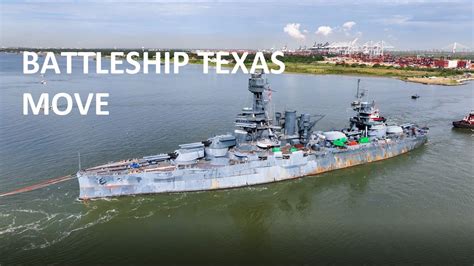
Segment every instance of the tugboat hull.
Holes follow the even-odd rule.
[[[461,128],[474,129],[474,124],[471,124],[465,121],[461,120],[462,121],[455,121],[451,124],[453,124],[453,127],[457,128]]]
[[[356,147],[339,148],[329,151],[316,153],[305,156],[302,151],[293,152],[286,158],[271,158],[230,165],[209,167],[209,168],[188,167],[171,171],[155,172],[147,172],[116,175],[94,175],[77,173],[80,187],[80,199],[86,199],[141,194],[199,191],[234,188],[275,182],[313,175],[390,158],[405,153],[423,145],[428,140],[426,135],[407,137],[394,141],[381,140],[375,143],[361,144]]]

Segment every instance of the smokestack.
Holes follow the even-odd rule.
[[[285,132],[287,136],[295,135],[296,131],[296,111],[285,111]]]

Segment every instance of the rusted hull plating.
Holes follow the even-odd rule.
[[[209,169],[190,168],[158,173],[141,173],[122,175],[90,175],[78,174],[80,189],[80,199],[109,197],[127,195],[176,192],[199,191],[234,188],[275,182],[307,176],[381,160],[393,157],[405,153],[422,145],[427,141],[426,135],[390,142],[386,142],[374,144],[368,144],[355,149],[336,150],[324,153],[311,154],[305,157],[302,152],[292,153],[289,159],[285,159],[270,157],[266,160],[253,161],[246,163],[231,165],[219,166]]]

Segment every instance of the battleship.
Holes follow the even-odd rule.
[[[428,128],[409,123],[399,125],[389,124],[385,118],[381,117],[374,101],[364,100],[366,90],[360,90],[358,83],[356,96],[350,107],[356,112],[349,120],[349,126],[341,130],[333,131],[324,131],[316,130],[315,125],[323,116],[306,113],[299,114],[293,110],[286,110],[282,112],[271,112],[271,95],[272,91],[264,74],[258,73],[250,75],[248,89],[253,96],[251,107],[243,108],[235,120],[234,132],[211,137],[207,140],[179,145],[178,149],[173,152],[114,162],[86,169],[82,169],[77,172],[80,190],[79,199],[88,199],[141,194],[184,192],[226,189],[257,185],[316,175],[321,173],[387,159],[410,151],[423,145],[428,140]]]

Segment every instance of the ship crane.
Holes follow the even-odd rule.
[[[452,43],[442,48],[441,50],[449,50],[454,54],[458,51],[466,52],[471,50],[470,47],[467,46],[457,42]]]

